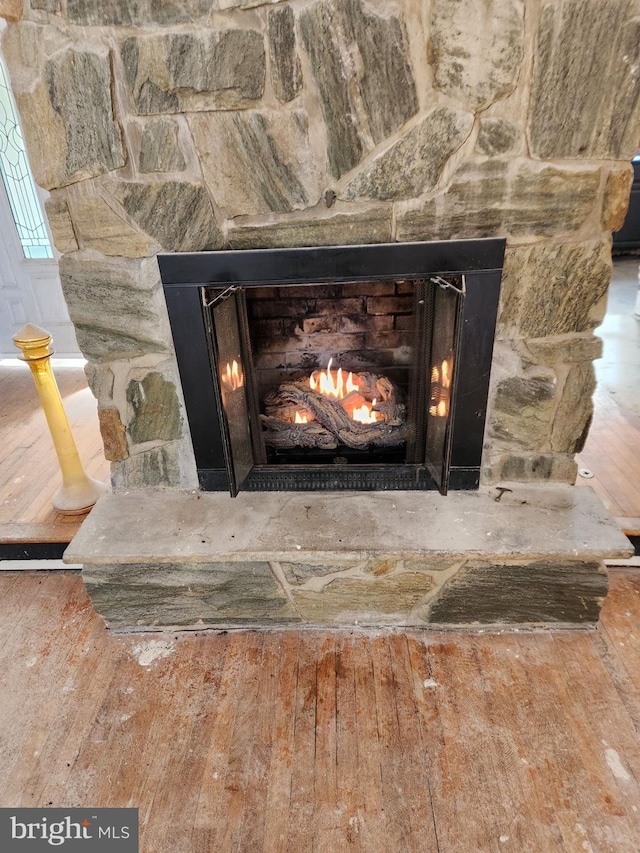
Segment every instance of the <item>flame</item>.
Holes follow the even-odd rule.
[[[431,397],[429,409],[429,415],[436,417],[445,417],[449,414],[450,392],[452,377],[452,359],[444,359],[440,366],[434,365],[431,372]]]
[[[358,390],[357,380],[354,380],[352,372],[349,372],[345,381],[341,366],[336,372],[331,370],[333,358],[330,358],[326,371],[314,371],[309,378],[309,385],[312,390],[317,390],[320,394],[340,400],[345,398],[348,394]]]
[[[372,424],[384,419],[382,415],[372,409],[377,404],[375,399],[371,402],[367,401],[359,392],[359,384],[358,377],[349,372],[346,376],[341,367],[336,370],[331,369],[333,358],[330,358],[326,371],[314,371],[309,378],[309,385],[311,389],[325,396],[340,400],[344,409],[352,420],[365,424]],[[303,422],[297,420],[296,414],[296,422]]]
[[[370,404],[364,402],[362,406],[354,408],[351,416],[353,420],[365,424],[377,423],[379,414],[372,409],[376,404],[376,399],[374,398]]]
[[[300,412],[296,411],[295,416],[295,423],[308,423],[308,415],[306,414],[301,414]]]
[[[222,383],[231,390],[236,390],[244,385],[244,376],[237,362],[234,358],[232,364],[227,363],[225,368],[221,374]]]

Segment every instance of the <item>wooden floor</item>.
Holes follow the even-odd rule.
[[[640,418],[619,405],[607,388],[600,386],[594,396],[594,417],[584,450],[576,459],[579,467],[588,469],[594,476],[591,480],[578,476],[577,485],[589,485],[594,489],[610,512],[627,532],[640,534]]]
[[[0,367],[0,541],[29,541],[68,542],[84,518],[59,514],[51,507],[51,499],[61,482],[59,467],[44,415],[27,365],[17,361],[9,365],[5,361]],[[109,477],[109,465],[104,457],[98,423],[96,402],[88,387],[82,367],[56,364],[55,375],[79,453],[88,475],[104,481]]]
[[[6,573],[0,577],[0,806],[132,806],[140,808],[141,853],[257,853],[261,851],[341,851],[443,853],[587,851],[638,852],[640,843],[640,576],[616,572],[598,632],[470,634],[454,633],[246,632],[119,636],[107,633],[91,608],[79,576],[66,573]]]

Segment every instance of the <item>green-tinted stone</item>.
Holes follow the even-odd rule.
[[[592,396],[596,386],[594,366],[589,362],[581,364],[572,365],[565,380],[560,400],[555,415],[551,437],[551,445],[554,452],[579,453],[583,448],[593,413],[593,407]]]
[[[140,146],[140,172],[145,173],[183,171],[187,165],[178,143],[178,126],[174,121],[166,119],[159,119],[145,124],[142,134]]]
[[[91,52],[69,48],[46,63],[44,73],[51,105],[61,120],[65,135],[64,167],[61,162],[55,184],[59,186],[116,169],[124,165],[125,157],[121,139],[120,129],[114,118],[109,57]],[[62,153],[60,143],[53,141],[50,152],[59,157]],[[70,97],[69,93],[83,92],[82,97]]]
[[[473,114],[441,107],[434,110],[397,142],[374,159],[347,187],[345,192],[346,198],[355,199],[360,197],[393,200],[416,197],[435,187],[448,160],[466,139],[473,125]]]
[[[534,155],[545,159],[590,157],[596,159],[630,160],[637,149],[640,120],[640,88],[636,71],[640,62],[640,19],[636,0],[602,0],[586,3],[581,0],[565,0],[561,3],[551,2],[544,7],[536,39],[529,121],[529,138]]]
[[[272,211],[283,212],[315,206],[320,199],[322,188],[322,172],[315,160],[307,114],[302,109],[284,113],[265,111],[215,112],[190,116],[190,126],[195,144],[202,161],[204,178],[217,205],[230,217],[245,215],[254,216]]]
[[[600,169],[570,170],[521,159],[511,162],[500,159],[472,159],[461,166],[448,187],[425,202],[399,204],[397,215],[397,240],[415,240],[518,236],[556,236],[570,233],[581,226],[597,204],[600,181]]]
[[[106,26],[110,25],[129,26],[138,26],[151,23],[162,24],[162,25],[192,22],[207,14],[211,8],[212,0],[138,0],[78,0],[67,0],[66,7],[67,18],[72,24]],[[44,0],[50,4],[53,0]]]
[[[275,223],[236,225],[228,229],[228,242],[233,249],[339,245],[389,242],[391,238],[391,208],[383,206],[365,208],[357,208],[350,212],[337,211],[334,206],[332,215],[321,217],[286,217]]]
[[[610,249],[608,242],[591,241],[582,243],[544,243],[507,249],[502,280],[502,309],[499,320],[502,335],[540,337],[590,330],[598,325],[601,319],[601,304],[608,288],[611,272]]]
[[[181,478],[179,452],[178,446],[174,443],[163,447],[158,447],[142,452],[133,454],[123,461],[114,462],[112,466],[112,482],[115,489],[119,490],[164,487],[177,487],[181,485]]]
[[[271,81],[274,92],[279,101],[286,103],[294,99],[302,89],[302,74],[300,61],[296,47],[295,24],[293,10],[289,5],[268,12],[268,26],[269,48],[271,64]]]
[[[126,394],[128,403],[132,406],[133,414],[128,425],[128,432],[132,441],[137,444],[155,440],[171,441],[180,438],[182,431],[182,420],[175,384],[165,379],[159,372],[148,373],[141,381],[133,380],[128,385]]]
[[[178,181],[157,181],[148,183],[142,182],[128,182],[113,185],[113,192],[128,214],[139,226],[167,251],[186,252],[204,251],[221,248],[223,240],[207,191],[202,185]]]
[[[156,261],[107,262],[79,259],[77,254],[63,256],[59,264],[62,287],[69,313],[74,324],[80,348],[87,358],[94,361],[107,361],[134,357],[152,352],[161,353],[170,349],[171,339]]]
[[[313,77],[320,99],[328,136],[328,152],[331,171],[335,177],[340,177],[358,164],[366,152],[392,134],[417,112],[418,104],[415,83],[407,58],[409,51],[404,29],[399,19],[391,15],[384,17],[369,13],[359,0],[321,0],[302,9],[299,22]],[[361,113],[365,113],[369,133],[364,133],[356,117]],[[351,61],[354,45],[358,52],[359,63]]]
[[[104,617],[110,627],[141,626],[191,626],[195,625],[284,623],[299,621],[286,596],[274,579],[267,562],[203,563],[184,562],[85,567],[83,577],[96,611]]]
[[[503,624],[554,623],[581,624],[597,622],[608,586],[606,571],[601,563],[560,560],[556,562],[550,560],[523,564],[512,563],[498,564],[480,561],[471,561],[444,586],[430,608],[428,619],[430,624]]]
[[[221,30],[160,34],[126,38],[121,47],[121,54],[129,87],[138,113],[144,115],[201,110],[242,108],[254,103],[261,98],[264,90],[266,61],[262,34],[254,30],[229,29]]]
[[[487,117],[481,119],[476,145],[476,149],[481,153],[490,156],[499,155],[511,152],[515,148],[519,135],[518,129],[510,122],[501,118]]]

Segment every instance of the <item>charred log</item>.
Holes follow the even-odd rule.
[[[285,383],[265,399],[265,414],[260,416],[265,430],[265,441],[268,445],[281,448],[303,447],[333,449],[340,444],[355,449],[397,446],[406,440],[405,408],[401,401],[398,389],[388,378],[368,373],[357,374],[358,389],[341,400],[326,396],[310,388],[308,382],[300,381]],[[375,423],[362,423],[353,419],[346,408],[362,405],[366,401],[373,412],[379,413]],[[306,423],[296,422],[296,415],[306,418]]]

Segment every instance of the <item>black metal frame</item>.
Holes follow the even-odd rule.
[[[170,319],[200,483],[204,490],[225,490],[229,488],[219,408],[209,357],[210,345],[202,299],[202,287],[238,286],[242,287],[411,278],[465,275],[466,297],[462,308],[459,363],[465,366],[458,373],[457,403],[452,425],[449,488],[470,490],[478,488],[492,354],[505,244],[503,239],[408,243],[290,249],[250,250],[161,255],[158,259]],[[338,489],[425,489],[437,487],[424,466],[402,465],[362,466],[310,472],[297,481],[294,472],[283,471],[283,466],[261,466],[253,470],[244,485],[247,490]]]

